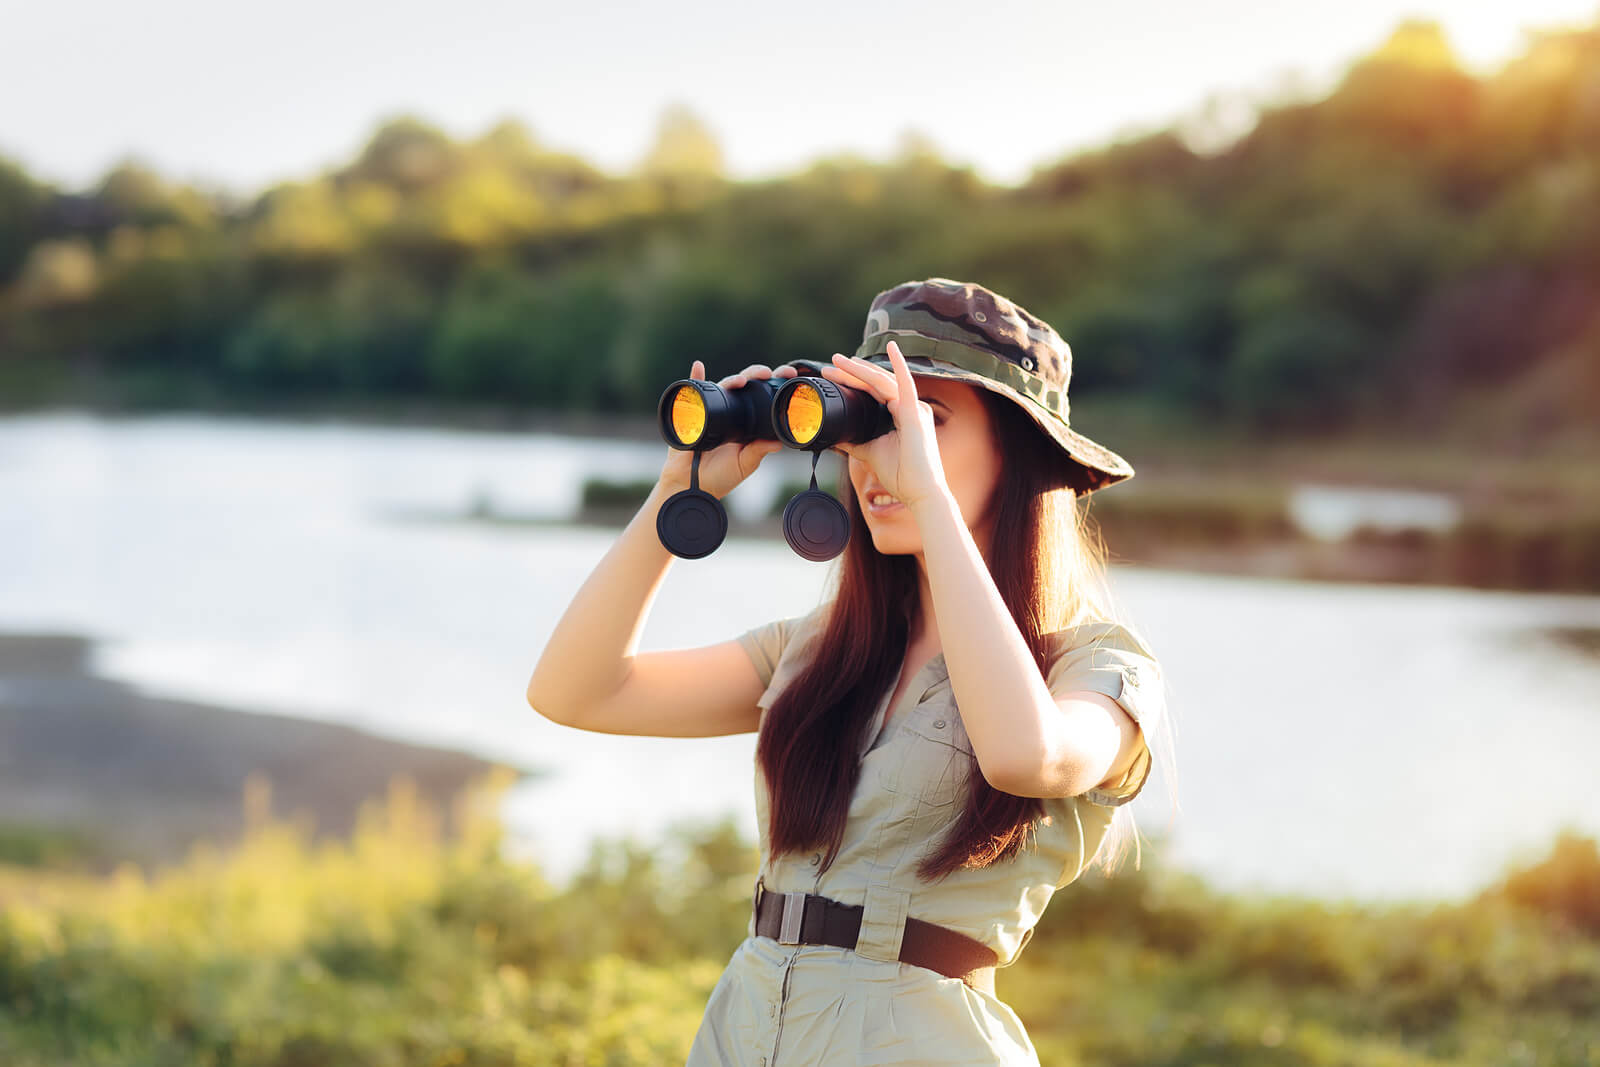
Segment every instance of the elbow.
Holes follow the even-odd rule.
[[[1049,759],[1043,752],[1018,751],[979,762],[979,768],[988,784],[997,790],[1014,796],[1044,798],[1076,795],[1093,787],[1087,767],[1078,761]]]
[[[1026,797],[1047,795],[1040,791],[1041,767],[1038,762],[1011,755],[1005,758],[994,758],[978,761],[979,769],[987,783],[996,790],[1012,795]]]
[[[980,763],[979,768],[987,784],[999,792],[1017,796],[1025,796],[1029,795],[1023,784],[1022,777],[1009,768],[989,767]]]
[[[562,702],[546,691],[547,687],[541,687],[537,671],[525,689],[525,697],[530,708],[548,721],[565,726],[573,726],[578,717],[570,707],[564,706]]]

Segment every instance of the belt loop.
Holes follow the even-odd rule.
[[[778,943],[786,945],[796,945],[801,943],[801,939],[806,894],[802,892],[783,893],[783,908]]]
[[[752,904],[752,909],[753,913],[759,913],[759,905],[764,892],[764,875],[759,875],[753,891]]]
[[[866,958],[892,962],[899,960],[909,910],[910,892],[888,883],[868,883],[855,951]]]

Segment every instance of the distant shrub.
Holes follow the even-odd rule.
[[[592,477],[583,483],[581,495],[581,507],[585,510],[597,510],[618,509],[637,510],[645,501],[656,484],[655,480],[642,479],[623,481],[611,481]]]
[[[70,868],[94,855],[97,850],[93,842],[81,834],[62,830],[24,826],[0,826],[0,865],[42,868]]]
[[[1536,912],[1564,926],[1594,938],[1600,938],[1600,848],[1595,839],[1567,830],[1559,835],[1550,854],[1538,863],[1512,871],[1500,884],[1485,891],[1484,898],[1502,898],[1519,907]]]

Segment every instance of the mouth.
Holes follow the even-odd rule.
[[[872,490],[862,494],[862,500],[868,515],[880,515],[904,508],[903,503],[890,494],[881,490]]]

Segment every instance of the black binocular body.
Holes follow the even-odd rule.
[[[815,469],[822,452],[841,443],[864,443],[894,429],[894,420],[887,407],[869,393],[829,381],[821,375],[822,365],[812,361],[793,361],[797,377],[749,380],[743,387],[729,389],[705,380],[681,379],[666,388],[657,407],[660,432],[671,447],[695,452],[690,487],[666,501],[657,517],[658,534],[664,546],[682,558],[700,558],[715,550],[726,535],[727,517],[719,500],[698,488],[699,453],[726,443],[776,439],[790,448],[813,452],[811,487],[791,499],[783,515],[785,537],[796,553],[816,562],[837,557],[849,541],[849,520],[841,503],[817,487]]]
[[[673,447],[683,450],[709,449],[730,441],[777,440],[794,449],[820,451],[841,443],[864,443],[895,428],[887,407],[866,392],[834,383],[821,376],[821,365],[810,361],[796,361],[791,365],[801,372],[794,378],[753,379],[741,388],[727,389],[705,380],[681,379],[666,389],[657,408],[662,437]]]

